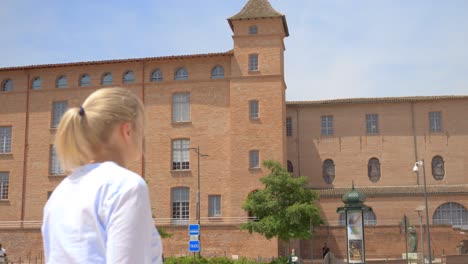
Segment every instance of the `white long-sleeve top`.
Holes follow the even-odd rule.
[[[44,209],[42,232],[44,244],[46,263],[50,264],[61,263],[76,263],[143,264],[162,263],[162,245],[161,240],[153,221],[147,186],[143,179],[138,175],[111,162],[104,162],[85,165],[77,169],[60,183],[50,197]]]

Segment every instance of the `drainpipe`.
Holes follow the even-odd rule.
[[[415,124],[415,119],[414,106],[414,102],[412,102],[410,103],[411,109],[411,121],[413,137],[413,142],[414,152],[415,162],[419,161],[418,160],[417,143]],[[417,173],[417,178],[416,176],[417,181],[417,185],[421,185],[419,183],[419,173]]]
[[[25,203],[26,189],[27,161],[28,139],[28,133],[29,127],[28,129],[29,119],[29,107],[30,77],[29,73],[26,73],[27,77],[26,98],[26,102],[25,123],[25,133],[24,140],[23,169],[22,190],[21,209],[21,213],[20,217],[21,225],[23,224],[25,212]]]
[[[297,152],[298,170],[298,176],[301,176],[301,167],[300,150],[300,138],[299,127],[300,129],[299,120],[299,107],[300,107],[299,105],[296,109],[296,148]]]
[[[145,63],[143,60],[142,65],[142,99],[143,105],[145,102]],[[142,156],[141,169],[142,177],[145,178],[145,143],[145,139],[143,136],[143,147]],[[144,134],[144,131],[143,132]]]

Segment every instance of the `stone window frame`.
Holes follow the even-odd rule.
[[[220,194],[210,194],[212,195],[208,195],[208,217],[221,217],[222,215],[222,198]]]
[[[217,65],[213,67],[211,73],[211,78],[214,79],[223,79],[225,76],[225,74],[223,66],[219,65]]]
[[[431,161],[431,171],[434,179],[439,181],[444,179],[445,175],[445,161],[444,161],[442,156],[438,155],[437,155],[433,157]],[[441,173],[437,172],[438,167],[438,164],[441,164],[442,168],[441,166],[442,171]]]
[[[9,199],[9,175],[10,173],[6,171],[0,171],[0,200],[4,201],[8,201]]]
[[[188,80],[189,76],[188,71],[186,67],[180,67],[175,71],[174,76],[174,80]]]
[[[171,223],[174,225],[188,225],[190,217],[190,188],[185,186],[179,186],[171,188]]]
[[[171,150],[172,154],[171,161],[171,165],[172,171],[186,171],[190,170],[190,139],[186,138],[180,138],[172,140],[171,145]]]
[[[429,123],[429,131],[433,133],[443,132],[442,131],[442,125],[441,123],[442,119],[442,115],[441,111],[432,111],[428,113]]]
[[[447,202],[442,204],[435,209],[432,219],[433,225],[468,225],[468,211],[465,206],[459,203],[455,202]]]
[[[161,69],[157,68],[153,70],[151,74],[150,81],[153,82],[159,82],[163,81],[163,74]]]
[[[63,89],[67,88],[68,84],[67,76],[65,75],[59,75],[56,80],[56,84],[55,87],[59,89]]]
[[[125,84],[130,84],[134,83],[135,79],[135,76],[134,71],[130,70],[126,70],[122,76],[122,83]]]
[[[333,136],[334,134],[334,119],[333,115],[325,115],[321,116],[321,135],[324,136]]]
[[[42,89],[42,81],[41,77],[37,76],[38,77],[33,78],[31,82],[31,90],[38,90]]]
[[[106,72],[102,74],[101,81],[101,85],[112,85],[113,83],[113,76],[111,72]]]
[[[89,87],[91,84],[91,78],[89,74],[85,73],[80,76],[79,85],[79,87]]]
[[[329,184],[333,184],[334,181],[336,177],[336,166],[333,160],[331,159],[325,159],[322,164],[322,177],[325,183]],[[329,174],[327,168],[328,170],[328,166],[332,166],[333,170],[333,175],[327,175]]]
[[[3,81],[2,80],[2,84],[1,87],[3,92],[6,92],[13,91],[14,87],[13,80],[8,78]]]
[[[369,159],[368,164],[368,177],[370,181],[374,183],[378,182],[381,178],[381,164],[379,159],[375,157],[373,157]],[[374,166],[377,166],[377,176],[373,175],[372,176]]]
[[[12,126],[0,126],[0,154],[11,154],[12,152]]]

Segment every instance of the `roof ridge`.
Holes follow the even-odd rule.
[[[97,64],[118,63],[134,62],[154,60],[180,59],[192,58],[205,57],[219,56],[232,55],[234,50],[230,50],[225,52],[211,53],[207,53],[184,55],[174,55],[155,57],[130,58],[124,59],[102,60],[90,61],[72,62],[60,63],[44,64],[30,65],[20,66],[4,67],[0,67],[0,71],[19,70],[39,68],[63,67],[72,66],[93,65]]]
[[[363,103],[361,104],[380,103],[408,102],[426,101],[430,100],[457,99],[468,99],[468,95],[435,95],[433,96],[412,96],[390,97],[380,97],[358,98],[345,98],[331,99],[321,100],[299,101],[286,101],[286,105],[312,105],[335,104],[356,104]]]

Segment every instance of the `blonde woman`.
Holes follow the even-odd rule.
[[[161,240],[153,221],[147,186],[144,180],[137,174],[125,169],[129,164],[141,157],[144,126],[144,107],[139,98],[131,91],[121,88],[109,88],[98,90],[90,95],[79,108],[71,108],[63,116],[58,127],[54,146],[64,168],[71,173],[56,188],[45,206],[42,232],[44,244],[46,263],[110,263],[114,264],[123,263],[141,264],[154,263],[162,263],[162,251]]]

